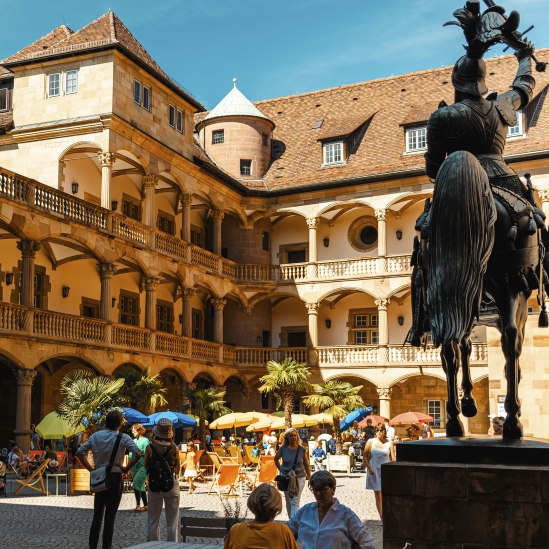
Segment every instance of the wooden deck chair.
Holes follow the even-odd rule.
[[[274,483],[274,479],[278,474],[278,470],[276,467],[273,456],[261,456],[259,462],[258,468],[254,483],[254,489],[258,484],[267,482]]]
[[[240,466],[239,464],[229,463],[224,463],[215,477],[214,480],[213,490],[214,488],[220,497],[227,497],[231,496],[240,497],[241,493],[238,489],[237,484],[239,480]],[[223,487],[228,487],[228,491],[222,492]]]
[[[247,460],[246,465],[249,466],[256,466],[258,465],[260,456],[253,456],[252,453],[255,447],[251,446],[245,446],[245,451]]]
[[[44,484],[44,480],[43,476],[45,472],[50,460],[46,459],[27,479],[17,478],[14,480],[21,485],[15,492],[15,496],[25,487],[29,488],[45,495],[48,495],[47,490]],[[39,487],[35,486],[39,483]]]
[[[213,452],[206,452],[212,462],[213,466],[213,470],[212,481],[209,488],[208,495],[210,494],[214,486],[216,477],[222,467],[223,463],[220,457],[217,453]]]
[[[197,475],[194,480],[196,480],[200,479],[202,482],[206,482],[205,476],[204,476],[206,469],[201,468],[200,466],[200,462],[201,458],[204,453],[204,450],[197,450],[195,454],[195,463],[196,467]]]
[[[215,453],[221,457],[224,457],[228,455],[226,451],[225,447],[221,446],[214,446],[213,449]]]
[[[186,464],[186,460],[187,452],[185,451],[179,450],[180,468],[178,481],[182,481]]]

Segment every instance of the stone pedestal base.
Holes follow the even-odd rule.
[[[500,549],[549,548],[549,442],[529,439],[508,444],[497,439],[466,438],[428,441],[397,444],[397,462],[382,466],[384,533],[384,549],[402,549],[408,541],[410,549]],[[468,453],[474,457],[476,462],[466,462]],[[499,452],[503,464],[496,463]],[[437,462],[430,462],[429,455],[436,458]],[[515,465],[506,464],[513,457]]]

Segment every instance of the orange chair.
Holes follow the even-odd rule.
[[[16,496],[23,488],[27,487],[45,495],[48,495],[47,487],[45,485],[43,476],[50,461],[51,460],[47,459],[26,479],[22,479],[16,478],[15,481],[21,485],[15,492]]]
[[[260,483],[269,482],[274,484],[274,479],[278,474],[278,470],[276,467],[273,456],[261,456],[259,460],[259,465],[254,482],[254,488]]]
[[[253,457],[252,452],[254,448],[253,446],[245,446],[245,458],[246,462],[245,463],[247,467],[257,466],[259,463],[260,456],[254,456]]]
[[[237,482],[239,481],[240,465],[232,463],[224,463],[214,477],[214,482],[210,490],[214,488],[220,497],[226,497],[233,496],[237,497],[242,496],[237,487]],[[225,487],[228,487],[228,491],[224,492],[220,491]]]

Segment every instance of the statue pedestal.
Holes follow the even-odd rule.
[[[474,436],[454,439],[431,439],[397,444],[397,461],[382,466],[384,549],[402,549],[408,541],[412,549],[513,549],[549,547],[549,441],[535,439],[507,442],[500,439]]]

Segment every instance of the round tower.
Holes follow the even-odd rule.
[[[197,124],[196,129],[198,133],[200,143],[205,151],[216,164],[235,178],[245,180],[262,179],[269,167],[271,158],[271,142],[272,134],[275,124],[258,110],[249,99],[244,96],[236,86],[236,77],[233,81],[233,88],[207,116]]]

